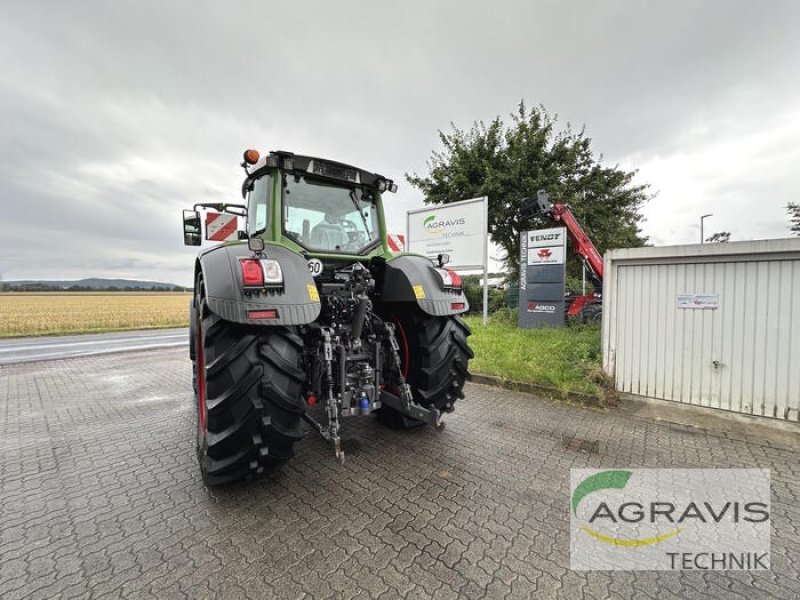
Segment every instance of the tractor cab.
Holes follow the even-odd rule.
[[[246,204],[196,204],[193,211],[184,211],[184,236],[186,245],[201,245],[199,209],[213,209],[232,216],[224,218],[241,226],[236,217],[243,217],[244,230],[233,233],[229,224],[224,238],[213,234],[218,228],[212,227],[206,216],[206,239],[213,241],[230,241],[255,237],[279,244],[308,256],[342,255],[352,257],[391,256],[385,245],[385,226],[381,194],[386,191],[397,192],[396,183],[382,176],[341,163],[280,151],[261,158],[255,150],[247,150],[242,165],[247,175],[241,190]]]

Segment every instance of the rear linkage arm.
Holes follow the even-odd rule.
[[[338,461],[343,465],[345,459],[344,452],[341,447],[340,426],[338,418],[339,414],[338,400],[334,394],[335,384],[333,369],[333,351],[332,332],[329,327],[321,328],[324,370],[323,377],[325,410],[327,418],[327,425],[323,425],[315,420],[311,416],[304,414],[304,420],[317,430],[324,439],[333,442],[335,455]]]
[[[387,333],[387,337],[390,343],[393,359],[393,364],[398,383],[399,397],[385,390],[381,390],[380,399],[382,404],[390,407],[405,415],[422,422],[432,425],[436,431],[443,431],[444,423],[441,419],[441,412],[434,407],[428,409],[414,402],[410,387],[407,383],[403,374],[399,354],[399,345],[396,339],[394,325],[384,322],[383,324]]]
[[[391,348],[393,367],[398,385],[399,396],[382,389],[380,393],[380,405],[386,405],[411,418],[430,425],[440,432],[444,429],[444,423],[441,419],[441,412],[435,408],[426,409],[414,402],[411,390],[403,375],[399,352],[399,345],[396,339],[394,325],[381,321]],[[335,380],[333,372],[333,346],[331,329],[326,327],[321,329],[324,364],[323,381],[325,392],[325,410],[328,424],[323,425],[305,413],[304,418],[325,440],[332,441],[336,458],[343,465],[345,461],[345,454],[341,446],[341,427],[339,421],[339,402],[335,394]]]

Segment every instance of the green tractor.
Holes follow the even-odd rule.
[[[241,162],[246,174],[242,189],[246,204],[198,204],[183,213],[185,244],[200,245],[202,236],[201,210],[214,210],[206,215],[206,238],[228,240],[200,252],[194,266],[194,293],[190,309],[190,355],[193,365],[197,420],[197,454],[204,482],[210,486],[254,477],[294,456],[294,445],[305,435],[304,421],[332,443],[337,460],[344,462],[340,423],[343,418],[375,412],[382,422],[397,429],[427,424],[441,431],[443,413],[451,412],[462,394],[472,353],[467,341],[471,330],[459,316],[469,309],[458,274],[445,268],[448,257],[442,254],[434,260],[415,254],[392,255],[387,246],[382,194],[398,190],[396,184],[383,176],[337,162],[277,150],[264,157],[249,149]],[[239,217],[245,221],[245,231],[235,231]]]

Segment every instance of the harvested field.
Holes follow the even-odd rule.
[[[184,326],[188,325],[189,293],[155,292],[38,292],[34,293],[0,293],[0,337],[11,337],[73,333],[79,333]]]

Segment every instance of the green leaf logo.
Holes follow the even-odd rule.
[[[632,475],[631,471],[617,470],[607,470],[588,477],[577,486],[573,492],[571,502],[573,512],[577,517],[577,507],[583,498],[596,491],[608,489],[624,489]],[[605,535],[591,528],[585,524],[581,524],[580,528],[586,533],[599,541],[613,546],[632,547],[651,545],[668,539],[680,533],[683,528],[677,528],[662,535],[645,538],[621,538]]]
[[[430,223],[435,220],[435,214],[431,214],[424,219],[423,224],[424,227],[427,227],[429,223]]]
[[[616,471],[611,470],[598,473],[589,477],[584,480],[577,486],[572,495],[572,506],[573,512],[577,517],[577,507],[581,500],[587,495],[595,491],[605,489],[623,489],[626,485],[632,474],[630,471]]]

